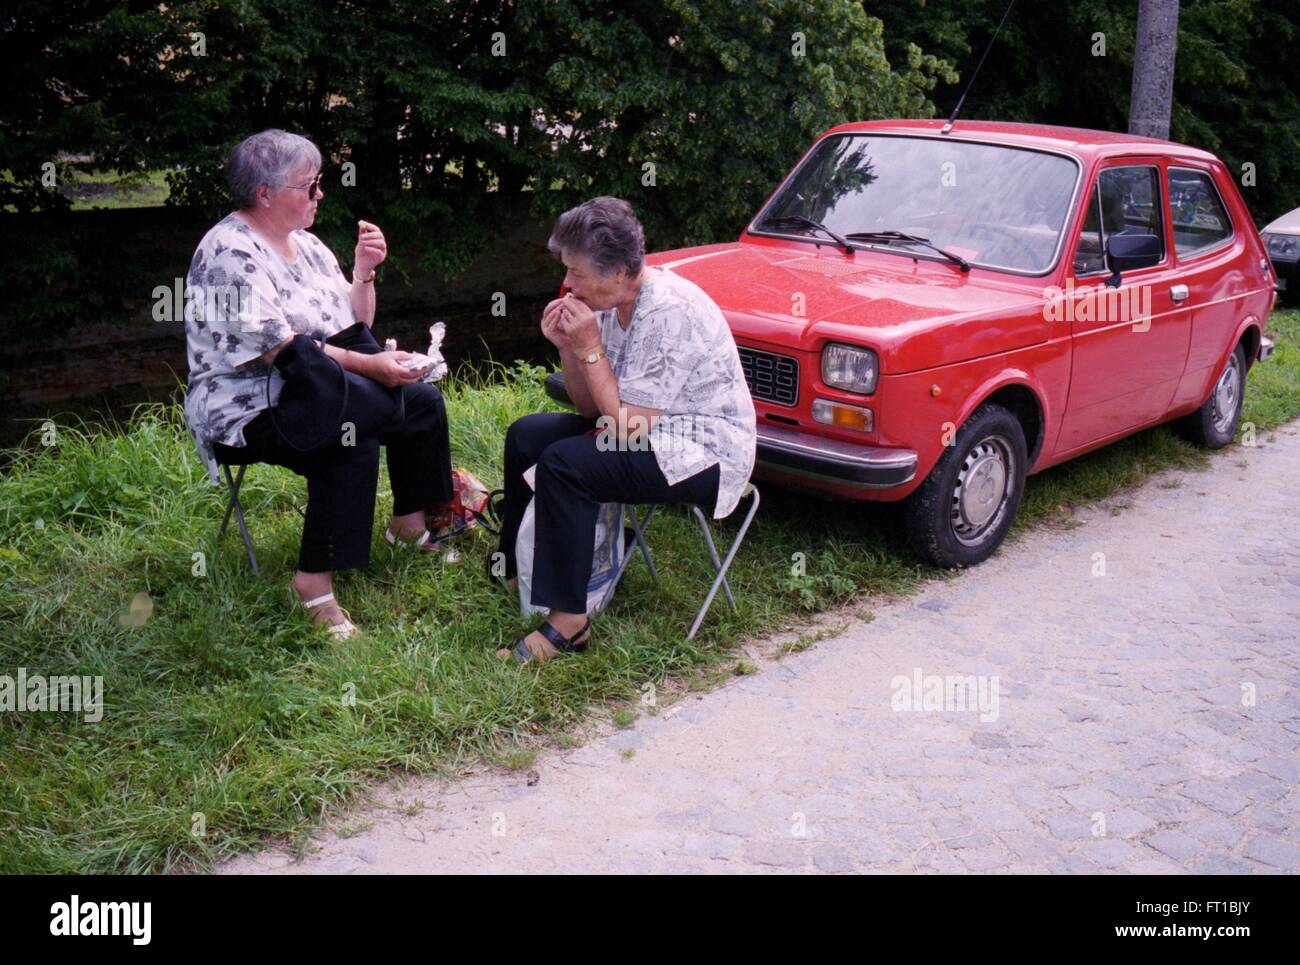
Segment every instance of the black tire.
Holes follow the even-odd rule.
[[[923,484],[907,498],[902,509],[906,540],[917,555],[942,567],[956,568],[976,565],[989,557],[998,548],[1012,524],[1022,498],[1027,467],[1027,447],[1021,423],[1009,410],[990,402],[979,407],[956,434],[952,445],[946,449]]]
[[[1239,423],[1243,405],[1247,371],[1245,351],[1242,345],[1238,344],[1227,360],[1205,402],[1194,412],[1175,422],[1176,429],[1193,443],[1212,449],[1222,448],[1232,441]]]

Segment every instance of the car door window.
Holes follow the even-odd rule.
[[[1216,247],[1232,237],[1234,229],[1230,218],[1210,175],[1205,172],[1184,168],[1169,168],[1170,202],[1176,253],[1182,258]]]
[[[1093,191],[1074,257],[1074,272],[1076,277],[1105,271],[1105,265],[1100,222],[1100,213],[1097,192]]]
[[[1106,240],[1117,234],[1153,234],[1161,240],[1161,260],[1164,256],[1163,216],[1161,210],[1158,169],[1152,166],[1129,166],[1104,169],[1101,173],[1098,181],[1101,210],[1102,229]]]
[[[1164,234],[1158,169],[1148,164],[1107,168],[1100,172],[1076,249],[1074,264],[1075,275],[1079,276],[1107,271],[1104,256],[1105,242],[1116,234],[1152,234],[1161,240],[1161,260],[1164,256]]]

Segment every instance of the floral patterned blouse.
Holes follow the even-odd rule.
[[[211,444],[218,441],[237,448],[245,444],[242,428],[259,413],[277,401],[282,380],[278,371],[259,357],[296,333],[324,339],[354,324],[349,284],[332,252],[316,236],[302,229],[291,234],[299,255],[292,262],[284,258],[233,212],[208,231],[196,249],[186,280],[185,320],[189,374],[184,410],[192,433],[213,485],[220,484]]]

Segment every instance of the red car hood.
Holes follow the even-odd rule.
[[[739,341],[814,352],[828,339],[870,346],[880,352],[882,372],[896,374],[1003,352],[1046,340],[1049,326],[1043,315],[1045,279],[1025,279],[974,269],[967,274],[947,263],[861,250],[849,257],[834,247],[771,245],[735,242],[660,252],[647,256],[647,263],[664,267],[702,287],[724,311]]]

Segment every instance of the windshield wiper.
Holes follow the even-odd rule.
[[[965,259],[933,244],[926,238],[894,230],[869,232],[856,232],[848,234],[846,238],[850,240],[859,241],[884,243],[888,244],[896,241],[922,245],[938,253],[960,267],[963,272],[970,272],[970,265]]]
[[[765,218],[759,225],[786,225],[806,227],[821,231],[835,240],[838,245],[846,252],[850,253],[854,250],[847,240],[820,223],[802,216],[794,215]]]

